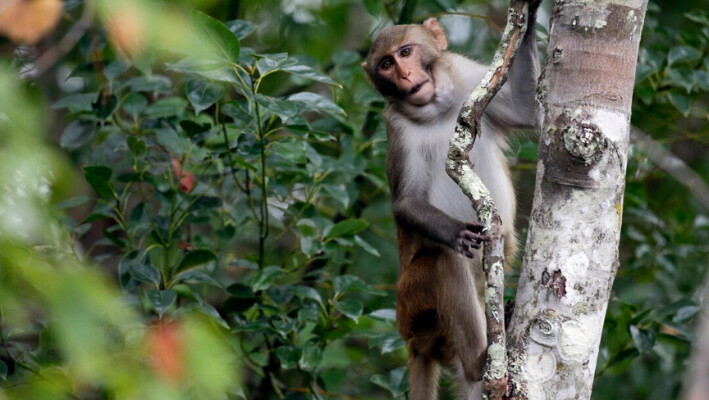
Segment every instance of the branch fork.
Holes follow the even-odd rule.
[[[481,132],[481,119],[485,109],[506,80],[510,65],[521,43],[527,28],[527,2],[523,0],[511,0],[508,12],[507,24],[494,58],[486,75],[464,104],[459,114],[453,138],[451,139],[446,166],[447,173],[460,187],[469,198],[487,235],[483,253],[483,268],[486,278],[484,295],[488,346],[486,370],[483,380],[483,396],[487,399],[504,399],[508,382],[507,357],[503,299],[504,285],[504,239],[502,235],[502,223],[489,191],[474,171],[468,156]]]

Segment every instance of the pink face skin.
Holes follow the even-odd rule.
[[[417,52],[419,47],[415,44],[407,44],[398,48],[383,58],[377,67],[378,74],[395,84],[398,89],[404,96],[406,101],[417,106],[421,106],[429,103],[433,98],[435,94],[435,89],[434,82],[428,71],[424,70],[420,64]]]

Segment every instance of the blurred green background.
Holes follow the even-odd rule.
[[[439,17],[453,50],[483,61],[491,58],[505,20],[505,1],[328,0],[196,1],[26,0],[0,3],[0,255],[0,399],[370,399],[405,398],[407,388],[406,351],[394,325],[394,287],[398,262],[384,166],[387,136],[380,116],[385,102],[369,85],[359,65],[374,35],[386,26]],[[689,354],[707,269],[709,240],[709,112],[709,13],[708,1],[650,1],[638,64],[632,122],[635,128],[628,170],[619,271],[605,323],[593,398],[664,399],[678,397]],[[519,200],[518,225],[524,235],[533,192],[537,152],[534,134],[522,133],[512,138],[511,162]],[[544,2],[537,31],[541,55],[545,53],[550,2]],[[514,297],[515,272],[511,272],[506,297]],[[442,398],[451,399],[448,377],[444,376]]]

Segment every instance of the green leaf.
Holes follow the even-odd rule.
[[[251,289],[250,287],[241,283],[235,283],[226,288],[227,292],[231,297],[226,300],[222,306],[222,308],[227,314],[234,313],[241,313],[247,310],[260,299]]]
[[[187,107],[187,102],[185,99],[178,97],[167,97],[169,98],[164,98],[151,105],[145,110],[145,114],[154,118],[180,116]]]
[[[164,129],[157,129],[155,132],[155,137],[158,143],[162,146],[169,150],[172,154],[180,155],[186,153],[190,147],[190,143],[188,139],[179,135],[178,135],[176,131],[170,128]]]
[[[701,90],[705,91],[709,91],[709,71],[699,70],[695,70],[694,75],[696,82],[697,87]]]
[[[360,237],[356,235],[355,234],[354,239],[354,240],[356,244],[367,252],[377,257],[380,257],[380,254],[377,249]]]
[[[99,213],[93,213],[90,215],[81,222],[83,224],[103,219],[113,219],[113,216],[109,214]]]
[[[7,365],[4,361],[0,360],[0,379],[5,380],[7,379],[8,370],[8,366]]]
[[[109,168],[104,166],[84,166],[84,174],[87,181],[99,196],[105,199],[115,198],[115,194],[112,183],[111,184],[110,179],[113,171]]]
[[[295,224],[298,228],[300,233],[305,236],[314,236],[317,231],[317,226],[313,220],[306,218],[302,218]]]
[[[121,248],[121,249],[125,248],[126,244],[124,240],[117,235],[113,230],[105,229],[103,229],[102,232],[105,238],[106,239]]]
[[[607,367],[611,367],[631,359],[638,357],[640,354],[636,348],[632,348],[630,349],[626,349],[617,354],[610,359],[607,364]]]
[[[688,94],[693,88],[696,81],[694,71],[688,68],[684,67],[680,67],[678,68],[668,68],[665,70],[669,79],[670,83],[677,87],[684,87]]]
[[[168,69],[184,74],[196,74],[210,80],[230,83],[240,85],[242,84],[238,76],[232,67],[218,61],[198,59],[191,56],[182,59],[174,63],[167,63]],[[248,85],[249,80],[247,76],[243,76]]]
[[[702,52],[690,46],[681,45],[672,47],[668,54],[668,64],[671,65],[682,62],[690,62],[695,61],[700,59],[702,55]]]
[[[384,8],[383,7],[384,1],[382,0],[363,0],[363,3],[366,10],[370,15],[377,17],[380,15]]]
[[[700,9],[696,9],[684,14],[687,18],[693,21],[704,25],[709,26],[709,14],[706,10]]]
[[[394,309],[379,309],[368,314],[369,317],[389,322],[395,322],[396,320],[396,310]]]
[[[225,22],[225,24],[236,36],[240,41],[247,37],[256,29],[256,25],[249,21],[243,20],[234,20]]]
[[[132,136],[128,136],[126,140],[128,147],[132,153],[136,156],[138,156],[146,151],[146,144],[140,139],[136,137]]]
[[[60,146],[70,151],[77,150],[91,141],[95,135],[96,129],[93,123],[79,120],[75,120],[66,127],[63,132],[60,139]]]
[[[222,287],[215,279],[203,272],[194,270],[189,270],[183,272],[179,274],[175,277],[175,282],[185,282],[193,284],[198,283],[202,283],[211,285],[217,287]]]
[[[306,299],[312,300],[319,304],[319,305],[323,306],[322,298],[318,292],[314,288],[306,286],[300,285],[296,285],[294,288],[294,295],[302,301]]]
[[[275,279],[285,274],[286,272],[285,270],[279,267],[275,266],[268,266],[258,271],[251,284],[252,289],[254,292],[267,289],[269,288]]]
[[[305,164],[307,161],[305,143],[292,137],[288,137],[288,138],[275,142],[271,144],[271,150],[275,154],[295,164]]]
[[[279,117],[284,124],[291,118],[298,115],[299,110],[296,103],[282,100],[256,93],[255,98],[258,104]]]
[[[216,255],[209,250],[205,249],[197,249],[189,252],[184,256],[179,265],[178,270],[183,270],[207,263],[216,259]]]
[[[221,99],[224,94],[225,90],[222,85],[211,83],[204,79],[192,79],[186,83],[185,88],[188,100],[192,105],[195,111],[195,114],[199,114],[202,111],[208,108]]]
[[[120,60],[116,60],[108,64],[104,69],[104,74],[111,83],[119,76],[125,72],[130,68],[130,64]]]
[[[346,115],[345,111],[330,100],[318,94],[309,92],[302,92],[290,96],[287,100],[300,102],[314,109],[334,116],[345,117]]]
[[[347,219],[340,222],[333,226],[330,230],[326,232],[325,239],[329,240],[340,237],[353,235],[367,228],[370,224],[366,221],[361,219]]]
[[[375,288],[365,282],[361,278],[351,275],[342,275],[337,277],[332,281],[335,289],[335,297],[349,291],[359,291],[377,295],[384,295],[387,293]]]
[[[369,348],[379,348],[382,355],[383,354],[390,353],[404,347],[405,343],[398,332],[387,332],[378,334],[371,337],[369,344]]]
[[[363,304],[360,300],[356,299],[346,299],[341,301],[333,301],[335,308],[347,317],[351,319],[356,323],[358,323],[358,320],[362,313],[363,309]]]
[[[227,287],[226,291],[232,296],[238,298],[258,298],[258,297],[249,286],[241,283],[235,283]]]
[[[361,56],[357,52],[350,50],[342,50],[335,52],[332,58],[334,64],[338,66],[347,66],[357,64],[361,61]]]
[[[248,400],[248,399],[242,387],[241,386],[237,386],[229,391],[228,393],[233,395],[239,398],[244,400]]]
[[[671,104],[678,110],[686,117],[688,116],[691,110],[691,106],[692,102],[691,102],[690,98],[683,94],[675,92],[668,93],[668,98]]]
[[[304,65],[294,65],[281,68],[284,71],[302,77],[342,88],[342,86],[338,83],[329,77],[325,75],[320,73],[314,69],[308,66]]]
[[[408,388],[408,375],[405,367],[401,367],[391,371],[387,377],[380,375],[375,375],[370,378],[371,382],[389,391],[394,398],[398,398],[404,394]]]
[[[638,97],[645,105],[650,105],[654,101],[656,93],[655,89],[650,82],[643,82],[635,87],[634,91],[634,95]]]
[[[680,323],[688,321],[700,312],[701,308],[697,306],[687,306],[679,309],[673,318],[672,321],[676,323]]]
[[[636,346],[638,350],[641,354],[646,354],[651,352],[654,345],[654,336],[652,332],[638,328],[636,325],[630,325],[629,327],[631,335]]]
[[[318,323],[321,313],[318,309],[312,308],[300,308],[298,311],[298,315],[297,317],[300,322],[309,322]]]
[[[211,124],[208,123],[200,124],[191,120],[180,120],[180,125],[185,132],[191,137],[197,134],[203,133],[207,131],[211,128]]]
[[[147,297],[149,301],[151,306],[158,314],[161,319],[168,308],[174,304],[177,298],[177,293],[172,290],[149,290],[147,293]]]
[[[297,63],[297,60],[288,58],[288,53],[276,53],[272,54],[262,54],[259,56],[263,57],[258,61],[257,65],[257,69],[261,77],[262,76],[277,71],[284,67],[293,65]]]
[[[125,82],[124,86],[130,87],[135,92],[149,92],[168,93],[172,91],[172,82],[167,77],[160,75],[150,75],[148,76],[143,76],[132,78]]]
[[[290,369],[295,368],[298,364],[301,357],[301,349],[290,346],[284,345],[276,348],[276,354],[281,362],[281,368],[286,369]]]
[[[122,273],[126,273],[135,279],[141,282],[150,283],[157,287],[161,284],[162,278],[160,271],[156,268],[145,263],[145,259],[141,257],[137,250],[124,255],[119,264],[119,271]]]
[[[221,207],[223,203],[221,197],[211,196],[202,196],[194,203],[189,207],[189,210],[192,211],[207,209]]]
[[[635,82],[636,84],[645,80],[646,79],[655,72],[653,69],[651,65],[644,63],[639,63],[636,68]]]
[[[58,101],[52,105],[51,109],[59,109],[68,108],[71,112],[88,111],[92,111],[92,104],[97,97],[96,93],[82,93],[78,94],[74,94],[63,98]]]
[[[145,97],[139,93],[135,92],[132,92],[124,98],[122,105],[122,109],[126,112],[131,115],[134,120],[146,109],[148,103]]]
[[[348,208],[350,202],[350,198],[349,194],[346,189],[341,186],[341,183],[334,183],[330,184],[323,185],[323,190],[339,203],[344,209]]]
[[[72,208],[90,201],[93,199],[89,196],[76,196],[65,200],[53,205],[53,208],[57,210],[66,209]]]
[[[92,103],[92,109],[94,113],[98,117],[103,120],[107,119],[115,110],[118,106],[119,101],[117,96],[114,94],[103,93],[103,90],[99,95],[95,102]]]
[[[237,64],[240,53],[240,45],[239,40],[235,34],[220,21],[198,11],[193,12],[193,21],[200,32],[213,48],[216,58],[222,61],[232,64]]]
[[[205,303],[193,303],[189,307],[209,317],[219,325],[226,329],[230,329],[228,323],[223,319],[219,313],[214,307],[209,304]]]
[[[321,367],[322,357],[322,350],[316,343],[308,343],[303,347],[301,357],[298,363],[301,369],[308,371],[313,371],[320,367]]]

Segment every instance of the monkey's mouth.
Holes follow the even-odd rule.
[[[429,103],[433,99],[434,95],[435,88],[430,80],[424,80],[423,82],[419,83],[414,86],[407,92],[406,101],[411,104],[415,106],[422,106]]]
[[[416,93],[420,90],[422,86],[428,82],[428,80],[426,80],[412,87],[408,93],[408,95],[412,95]]]

